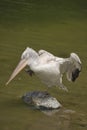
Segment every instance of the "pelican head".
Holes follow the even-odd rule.
[[[70,59],[70,66],[68,68],[67,74],[67,78],[69,81],[73,81],[73,82],[78,78],[79,74],[80,73],[82,68],[82,64],[80,59],[77,54],[73,53],[71,53],[70,56],[69,61]]]
[[[7,85],[11,82],[12,78],[13,80],[17,74],[27,65],[28,65],[29,57],[29,48],[27,47],[23,53],[22,53],[20,62],[19,62],[17,66],[14,70],[12,74],[6,84]]]

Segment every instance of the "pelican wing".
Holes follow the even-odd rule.
[[[55,61],[55,56],[52,54],[44,50],[40,50],[38,51],[39,57],[39,59],[42,64],[44,64],[48,63],[52,61]]]
[[[38,53],[40,55],[44,55],[42,54],[47,55],[51,57],[54,57],[54,55],[47,51],[43,50],[39,50]]]

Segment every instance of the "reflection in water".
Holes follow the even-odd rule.
[[[22,100],[27,104],[29,109],[34,111],[39,114],[40,114],[41,111],[43,113],[45,117],[41,119],[40,120],[40,116],[38,119],[34,124],[32,127],[32,129],[35,129],[36,126],[37,129],[41,129],[46,127],[47,128],[48,126],[48,130],[50,127],[50,130],[51,130],[51,129],[54,125],[54,128],[66,130],[70,129],[70,128],[72,125],[72,116],[77,112],[73,111],[75,110],[67,109],[61,106],[60,108],[60,106],[55,109],[54,107],[48,107],[49,105],[49,100],[47,99],[50,99],[51,106],[52,105],[53,100],[52,99],[53,97],[49,94],[47,92],[41,91],[31,91],[33,92],[29,92],[25,93],[22,97]],[[38,107],[38,103],[39,101],[39,105]],[[51,125],[48,125],[49,124]]]
[[[65,109],[61,107],[60,108],[52,110],[41,110],[43,113],[49,116],[51,116],[58,113],[58,114],[62,113],[63,114],[74,114],[75,112],[75,111],[67,109]]]
[[[64,107],[59,107],[55,109],[51,107],[51,108],[48,107],[49,101],[48,99],[50,99],[51,105],[53,101],[52,99],[53,97],[49,94],[46,92],[36,91],[32,91],[34,92],[29,92],[22,96],[22,100],[27,104],[28,104],[29,109],[33,110],[37,110],[36,112],[40,111],[46,115],[45,119],[47,116],[48,118],[46,123],[45,121],[47,120],[40,119],[40,122],[38,122],[37,121],[37,125],[36,123],[37,127],[42,127],[44,126],[40,126],[40,124],[41,121],[43,125],[50,121],[49,118],[50,117],[51,117],[51,121],[53,117],[53,121],[56,126],[57,129],[62,129],[60,128],[65,129],[69,130],[68,129],[70,125],[71,119],[71,114],[74,114],[75,112],[75,111],[63,108]],[[39,100],[39,108],[37,104],[38,103]],[[44,108],[44,102],[46,106]],[[43,102],[43,106],[42,104]],[[35,124],[34,125],[35,127]]]
[[[54,110],[41,110],[42,113],[44,113],[44,118],[41,118],[37,121],[36,121],[32,127],[32,129],[36,128],[39,129],[43,129],[44,128],[52,130],[57,129],[58,130],[62,129],[60,130],[69,130],[71,126],[72,114],[76,113],[74,112],[76,111],[66,109],[62,107],[62,108]]]
[[[53,115],[56,119],[55,124],[56,122],[56,128],[59,129],[68,130],[70,128],[71,118],[71,114],[74,114],[75,112],[75,111],[62,108],[54,110],[41,111],[48,116],[52,116],[53,118]]]

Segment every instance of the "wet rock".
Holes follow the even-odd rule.
[[[61,105],[57,100],[57,99],[51,96],[48,92],[44,91],[30,91],[32,92],[28,92],[23,95],[22,98],[24,102],[30,105],[32,105],[39,109],[57,109],[61,107]]]

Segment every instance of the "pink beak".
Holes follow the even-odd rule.
[[[13,72],[6,84],[7,86],[9,84],[12,79],[14,79],[17,74],[27,65],[28,61],[29,60],[24,59],[22,60],[21,60]]]

